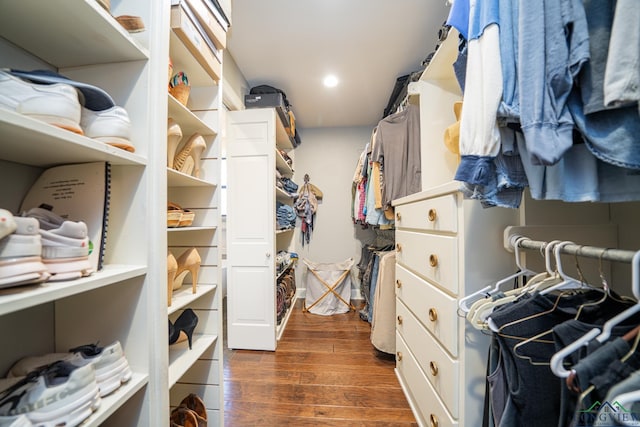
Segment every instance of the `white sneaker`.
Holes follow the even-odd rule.
[[[0,427],[33,427],[33,425],[29,419],[25,415],[21,414],[16,416],[0,416]]]
[[[5,108],[79,134],[84,134],[80,125],[81,113],[81,107],[76,89],[65,83],[51,84],[38,84],[25,81],[4,71],[0,70],[0,108]]]
[[[95,111],[82,107],[81,126],[86,136],[133,153],[136,148],[130,143],[131,131],[131,123],[127,112],[123,107],[115,106],[101,111]]]
[[[119,341],[116,341],[107,347],[100,347],[94,344],[84,345],[71,349],[69,353],[56,353],[40,356],[23,358],[11,367],[7,377],[21,377],[41,366],[47,365],[62,360],[79,367],[91,364],[95,370],[96,379],[100,392],[100,396],[103,397],[118,389],[122,384],[127,382],[132,378],[132,373]]]
[[[42,260],[51,276],[50,281],[72,280],[89,275],[94,271],[88,258],[90,249],[87,225],[81,221],[69,221],[44,208],[34,208],[25,213],[27,217],[36,218],[41,228],[39,232],[42,240]]]
[[[74,427],[86,420],[100,405],[101,400],[95,377],[95,372],[92,365],[78,367],[63,360],[29,373],[26,377],[5,379],[0,380],[0,416],[11,416],[23,414],[34,424],[40,427],[55,427],[59,426]]]
[[[0,288],[43,282],[48,279],[50,275],[41,258],[42,250],[41,237],[39,233],[39,222],[34,218],[13,217],[16,224],[16,230],[11,234],[0,240]]]
[[[9,211],[4,209],[0,209],[0,239],[1,239],[12,233],[16,230],[17,226],[13,214]]]

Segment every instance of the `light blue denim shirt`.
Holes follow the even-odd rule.
[[[520,103],[520,120],[526,143],[534,164],[551,165],[556,163],[573,144],[572,134],[574,122],[566,103],[580,67],[589,59],[589,40],[585,13],[581,0],[543,0],[544,6],[540,7],[540,1],[520,0],[519,21],[518,66],[518,75]]]

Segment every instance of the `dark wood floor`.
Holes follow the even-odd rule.
[[[331,316],[320,316],[304,312],[296,306],[275,352],[236,350],[225,353],[224,385],[225,403],[225,427],[265,426],[367,426],[413,426],[417,425],[395,375],[393,357],[380,357],[370,343],[370,325],[360,319],[356,312]]]

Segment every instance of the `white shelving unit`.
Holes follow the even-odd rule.
[[[0,110],[0,179],[5,183],[0,190],[0,206],[17,214],[26,191],[43,170],[56,165],[102,161],[111,163],[111,193],[107,240],[103,269],[83,279],[3,289],[0,293],[0,331],[5,339],[0,358],[0,373],[4,374],[13,363],[27,355],[63,352],[74,346],[98,342],[104,345],[119,340],[133,372],[132,379],[102,401],[100,407],[86,422],[87,426],[114,425],[163,425],[167,422],[168,396],[166,375],[157,374],[168,359],[159,343],[166,342],[166,330],[155,329],[163,317],[161,310],[162,292],[156,287],[166,267],[162,258],[157,263],[156,249],[167,243],[162,233],[164,193],[154,191],[156,183],[166,181],[165,169],[156,163],[156,155],[165,148],[155,143],[166,138],[166,130],[156,125],[166,121],[166,112],[149,106],[158,105],[158,98],[167,85],[156,70],[165,69],[167,48],[158,38],[146,36],[160,34],[169,14],[148,2],[129,7],[125,2],[117,2],[109,13],[93,0],[65,0],[52,3],[26,0],[4,4],[0,16],[0,67],[26,70],[45,69],[55,71],[72,79],[96,85],[108,92],[118,104],[126,109],[133,125],[131,140],[136,153],[130,153],[89,138],[69,132],[12,111]],[[132,36],[119,25],[112,15],[135,14],[144,20],[147,31],[138,36]]]
[[[222,88],[202,67],[179,37],[170,29],[169,48],[174,73],[182,71],[186,74],[191,85],[191,92],[186,107],[168,93],[167,98],[167,115],[180,125],[183,137],[175,153],[180,151],[181,145],[195,133],[202,135],[208,145],[202,155],[200,178],[167,168],[167,201],[175,203],[196,213],[192,226],[167,229],[168,249],[178,258],[183,251],[195,247],[203,260],[199,270],[196,293],[192,292],[192,278],[189,274],[180,289],[173,292],[172,303],[167,312],[173,322],[185,308],[192,308],[198,317],[198,321],[190,350],[186,341],[169,346],[169,360],[168,383],[170,390],[170,407],[177,406],[188,393],[194,393],[202,398],[207,409],[209,426],[222,426],[224,422],[222,382],[223,351],[222,302],[219,285],[222,281],[222,259],[220,235],[217,230],[221,220],[218,185],[221,171],[221,138],[218,126],[222,112]]]
[[[107,91],[119,106],[125,107],[131,120],[134,154],[11,111],[0,110],[0,178],[5,184],[0,189],[0,207],[17,213],[25,193],[44,169],[57,165],[103,161],[111,163],[111,195],[104,268],[88,277],[72,281],[0,289],[0,331],[4,342],[0,357],[0,375],[4,375],[13,363],[27,355],[63,352],[79,344],[120,342],[133,372],[132,379],[102,401],[99,409],[83,424],[88,426],[109,425],[168,426],[170,409],[191,391],[200,395],[207,405],[210,426],[223,426],[222,351],[221,267],[218,232],[219,218],[220,145],[218,135],[222,88],[202,71],[170,28],[170,3],[112,1],[110,14],[94,0],[62,0],[54,2],[27,0],[3,4],[0,16],[0,67],[24,70],[49,69],[75,80],[93,84]],[[181,125],[185,138],[197,131],[205,137],[208,147],[203,156],[200,179],[166,168],[167,117],[172,117]],[[174,295],[172,307],[167,307],[167,247],[177,251],[196,245],[203,260],[196,294],[188,281]],[[186,342],[168,348],[167,317],[174,320],[187,306],[195,310],[200,319],[190,351]],[[167,92],[167,71],[170,53],[175,70],[188,72],[197,102],[185,107]],[[166,209],[168,199],[197,212],[194,226],[176,230],[167,230]],[[138,15],[145,24],[145,32],[130,34],[119,25],[113,16]]]
[[[294,229],[276,230],[276,202],[292,204],[293,199],[275,185],[275,172],[276,168],[284,177],[292,178],[293,170],[286,162],[278,149],[288,152],[294,148],[275,108],[264,108],[233,111],[228,114],[228,190],[229,194],[227,227],[228,233],[228,267],[227,320],[228,346],[233,349],[274,350],[286,326],[291,310],[277,323],[277,315],[275,255],[278,251],[290,249]],[[249,170],[254,172],[249,175],[245,172]]]

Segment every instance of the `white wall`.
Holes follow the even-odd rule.
[[[353,256],[356,265],[360,259],[362,244],[371,242],[374,237],[372,230],[362,230],[361,225],[354,225],[351,218],[351,184],[358,159],[370,138],[373,127],[345,127],[343,128],[324,128],[300,129],[302,143],[294,151],[294,181],[299,185],[304,184],[303,175],[309,174],[311,183],[317,186],[323,193],[324,197],[318,208],[315,219],[315,225],[309,244],[302,245],[299,227],[296,228],[293,245],[300,258],[297,271],[297,287],[302,290],[305,286],[303,276],[306,266],[301,262],[304,257],[316,262],[338,262]],[[352,298],[360,298],[359,283],[352,291]],[[354,278],[357,278],[357,270],[354,269]]]

